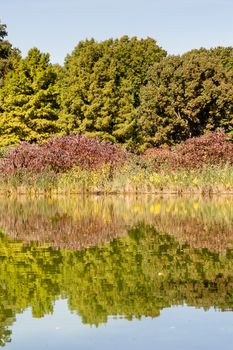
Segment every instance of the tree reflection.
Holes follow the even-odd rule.
[[[78,197],[72,197],[36,198],[18,197],[5,200],[0,197],[0,227],[13,238],[31,242],[36,241],[42,243],[48,243],[55,248],[59,248],[71,250],[78,250],[108,242],[117,237],[126,235],[128,230],[144,222],[153,226],[157,231],[175,236],[178,241],[187,243],[194,248],[206,248],[213,251],[222,251],[232,247],[233,237],[233,197],[228,197],[203,199],[203,198],[192,199],[178,198],[159,198],[148,196],[135,197],[131,196],[100,196]]]
[[[2,346],[11,339],[9,328],[15,321],[15,315],[31,306],[33,317],[42,317],[46,314],[53,313],[54,302],[59,298],[66,298],[70,309],[80,315],[84,323],[99,325],[100,323],[107,322],[108,316],[120,316],[129,319],[145,316],[154,317],[158,316],[163,308],[185,304],[206,309],[214,307],[220,310],[233,310],[233,274],[232,270],[233,252],[231,248],[232,236],[232,201],[220,202],[208,201],[195,204],[191,201],[183,202],[179,199],[152,201],[143,202],[124,199],[115,202],[109,199],[100,198],[96,200],[85,199],[72,203],[60,200],[37,200],[32,201],[12,200],[1,202],[0,217],[0,224],[10,235],[0,234],[0,337]]]

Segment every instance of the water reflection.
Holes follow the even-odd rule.
[[[28,241],[36,241],[42,243],[48,243],[54,247],[71,250],[78,250],[108,242],[117,237],[127,235],[127,230],[143,223],[153,226],[159,233],[167,233],[173,236],[179,241],[188,243],[191,247],[208,249],[220,252],[232,247],[233,237],[233,197],[184,199],[186,198],[160,198],[145,196],[136,197],[130,196],[126,197],[116,196],[101,196],[77,197],[66,197],[43,198],[30,198],[24,197],[4,199],[0,197],[0,228],[13,238]]]
[[[0,226],[2,230],[0,237],[0,337],[2,346],[11,339],[9,328],[15,321],[15,315],[30,307],[34,317],[40,317],[53,312],[54,302],[61,297],[67,299],[70,310],[79,314],[84,323],[98,325],[107,321],[109,316],[120,316],[127,319],[159,316],[162,309],[175,305],[189,305],[206,309],[214,307],[220,310],[233,310],[233,273],[232,269],[233,255],[232,243],[233,239],[233,199],[198,199],[194,200],[177,198],[160,199],[149,197],[103,197],[36,199],[21,198],[0,200]]]

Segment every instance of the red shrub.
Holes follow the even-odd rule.
[[[230,142],[228,137],[221,131],[210,133],[203,136],[199,137],[192,138],[174,147],[173,151],[177,166],[178,165],[187,168],[193,168],[201,166],[204,164],[217,165],[223,164],[227,162],[233,165],[233,144]]]
[[[110,143],[80,135],[70,135],[72,136],[60,137],[55,137],[49,140],[48,142],[40,144],[32,144],[25,142],[22,143],[14,149],[9,151],[4,158],[0,159],[0,172],[5,174],[12,173],[20,169],[26,169],[33,173],[42,171],[48,167],[56,172],[63,172],[68,170],[74,166],[78,166],[84,169],[95,169],[105,164],[110,164],[114,168],[123,163],[127,157],[127,152],[117,146]]]
[[[167,149],[161,149],[157,148],[149,149],[144,153],[143,157],[152,159],[155,167],[158,168],[162,166],[167,166],[171,168],[183,168],[188,169],[197,168],[202,166],[206,164],[213,165],[220,165],[226,163],[233,164],[233,145],[230,141],[228,137],[221,131],[210,133],[200,137],[191,138],[173,147],[171,150]]]

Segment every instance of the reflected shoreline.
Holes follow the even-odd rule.
[[[155,228],[158,232],[173,235],[179,242],[185,242],[195,248],[204,248],[214,251],[222,252],[232,247],[233,239],[233,197],[195,197],[197,198],[170,196],[166,197],[156,196],[91,196],[74,196],[69,197],[59,196],[47,198],[43,197],[33,198],[27,197],[11,197],[6,200],[0,197],[0,228],[12,238],[27,242],[36,241],[42,244],[47,243],[57,249],[78,250],[110,242],[115,238],[127,235],[128,230],[144,222]]]
[[[163,309],[178,305],[186,305],[207,310],[211,308],[221,311],[233,311],[233,198],[171,198],[137,197],[112,197],[90,197],[28,198],[0,199],[0,347],[11,340],[10,326],[16,321],[16,315],[31,307],[33,317],[43,317],[47,314],[53,314],[54,302],[60,298],[67,299],[69,310],[79,315],[83,323],[97,326],[108,321],[109,316],[122,317],[128,320],[139,319],[143,316],[158,317]]]

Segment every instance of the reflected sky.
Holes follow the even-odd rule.
[[[109,317],[108,323],[97,328],[93,326],[83,325],[79,316],[70,313],[65,300],[60,300],[56,302],[53,316],[46,316],[42,319],[34,319],[32,318],[30,309],[17,317],[17,321],[13,329],[13,336],[12,343],[7,345],[7,349],[39,350],[44,349],[56,350],[99,349],[104,350],[125,349],[129,350],[146,349],[151,349],[166,350],[171,349],[188,350],[197,350],[216,349],[228,350],[232,349],[233,335],[233,313],[229,312],[220,313],[211,308],[207,313],[201,309],[184,306],[175,307],[163,310],[159,318],[152,319],[143,317],[141,320],[134,320],[130,322],[122,319],[116,319]]]

